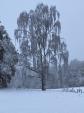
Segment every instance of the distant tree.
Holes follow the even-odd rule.
[[[27,72],[26,74],[25,69],[27,69],[27,67],[30,67],[29,58],[31,56],[30,51],[30,47],[29,42],[30,38],[29,40],[28,27],[29,15],[28,14],[26,11],[22,12],[17,20],[17,23],[18,27],[15,31],[14,33],[16,41],[19,42],[20,48],[20,52],[21,60],[23,63],[21,64],[23,64],[22,68],[22,72],[23,86],[25,82],[24,82],[26,75],[27,77]]]
[[[71,61],[68,67],[69,67],[69,72],[68,76],[69,74],[69,78],[68,81],[69,79],[68,84],[70,86],[76,87],[80,86],[84,86],[84,61],[80,61],[76,59],[75,59]]]
[[[62,42],[60,48],[61,53],[60,54],[60,62],[62,70],[61,68],[60,72],[61,70],[60,74],[61,72],[61,77],[60,75],[61,79],[60,77],[61,82],[60,80],[61,87],[65,87],[68,82],[68,61],[69,53],[67,49],[67,45],[64,43],[66,42]],[[61,63],[62,63],[62,64],[61,65]]]

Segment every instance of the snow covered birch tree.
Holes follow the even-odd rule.
[[[35,10],[30,10],[30,12],[29,13],[25,12],[22,12],[19,17],[17,21],[18,28],[15,31],[15,36],[18,41],[19,39],[20,44],[20,48],[24,57],[25,56],[27,55],[26,60],[27,62],[29,55],[32,60],[33,58],[33,68],[30,69],[32,69],[38,73],[39,73],[41,79],[42,89],[42,90],[46,90],[46,85],[48,73],[48,69],[51,62],[55,62],[56,68],[57,71],[58,67],[58,63],[61,64],[61,61],[59,57],[63,51],[60,51],[63,49],[60,49],[61,45],[61,39],[60,35],[61,31],[60,14],[56,8],[55,6],[48,7],[48,6],[42,3],[38,5],[37,6]],[[25,45],[25,48],[22,52],[22,47],[23,49]],[[29,60],[30,64],[30,68],[31,67],[31,63]],[[24,53],[25,51],[25,55]]]

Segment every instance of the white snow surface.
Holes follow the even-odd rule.
[[[78,93],[68,92],[64,92],[60,89],[61,90],[48,90],[43,92],[40,90],[30,90],[24,89],[26,90],[19,90],[15,89],[13,90],[0,90],[0,113],[84,113],[84,93]]]

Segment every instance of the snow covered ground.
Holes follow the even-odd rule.
[[[84,113],[84,93],[80,94],[82,93],[63,92],[62,90],[48,90],[44,92],[43,92],[40,90],[1,90],[0,93],[0,113]]]

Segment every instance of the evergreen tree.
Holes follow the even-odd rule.
[[[3,25],[2,26],[0,22],[0,87],[7,87],[7,86],[10,81],[13,75],[14,77],[15,73],[15,65],[17,62],[17,54],[15,48],[10,39]]]

